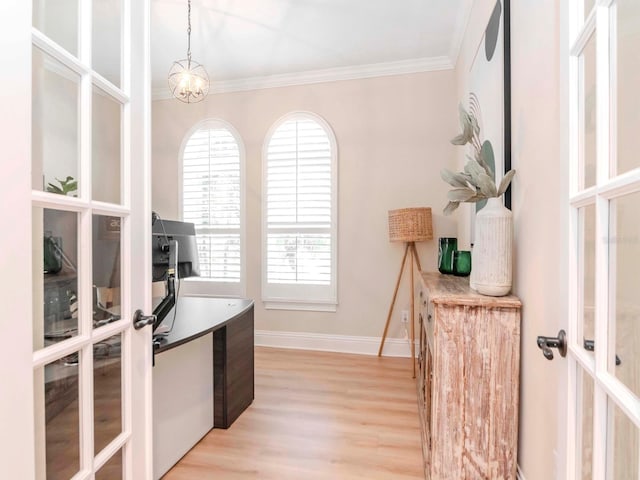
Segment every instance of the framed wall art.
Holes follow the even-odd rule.
[[[498,185],[505,173],[511,169],[511,93],[510,70],[510,0],[497,0],[471,64],[469,79],[469,109],[478,120],[480,127],[480,135],[483,145],[487,144],[488,149],[493,152],[493,163],[494,179]],[[504,205],[511,210],[511,185],[504,195]],[[482,209],[487,202],[476,202],[475,214]]]

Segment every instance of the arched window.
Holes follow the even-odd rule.
[[[308,113],[296,112],[283,117],[272,128],[266,138],[263,153],[263,298],[267,308],[304,309],[335,311],[337,298],[337,147],[334,135],[328,124],[319,116]]]
[[[243,233],[244,215],[244,149],[238,135],[233,127],[222,120],[207,120],[196,127],[188,137],[184,146],[182,158],[182,185],[181,204],[183,221],[195,223],[198,242],[201,278],[217,283],[213,289],[209,286],[202,286],[192,293],[205,293],[223,295],[243,295],[245,280]]]

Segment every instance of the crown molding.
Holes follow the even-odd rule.
[[[235,92],[302,85],[388,76],[446,70],[454,69],[455,65],[449,56],[421,58],[382,63],[314,70],[302,72],[258,77],[252,77],[241,79],[217,82],[213,82],[209,90],[209,94]],[[154,88],[152,92],[152,100],[162,100],[173,98],[167,88]]]

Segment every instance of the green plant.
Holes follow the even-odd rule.
[[[481,142],[479,123],[473,114],[466,111],[460,103],[459,110],[462,132],[451,140],[452,144],[461,146],[470,143],[473,150],[473,156],[466,154],[467,162],[464,168],[464,172],[453,172],[447,169],[441,171],[441,178],[454,188],[448,192],[448,203],[442,212],[447,215],[456,210],[461,202],[469,202],[474,203],[487,199],[501,196],[507,189],[516,171],[511,170],[505,174],[497,188],[495,181],[495,175],[490,165],[493,161],[493,150],[489,141]]]
[[[55,185],[52,183],[48,183],[46,190],[48,192],[64,195],[77,191],[77,182],[72,176],[67,176],[65,180],[61,180],[56,177],[56,181],[59,182],[60,186]]]

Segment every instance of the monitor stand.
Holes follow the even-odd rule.
[[[158,306],[154,309],[153,314],[157,317],[154,323],[153,328],[154,335],[162,332],[157,332],[163,320],[174,307],[176,302],[175,287],[175,277],[169,276],[167,279],[167,293]]]

